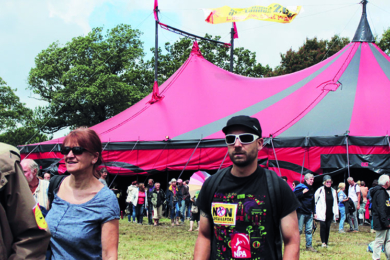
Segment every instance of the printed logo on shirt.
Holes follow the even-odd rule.
[[[231,243],[232,253],[232,257],[235,258],[251,258],[251,250],[249,237],[247,234],[239,233],[235,233],[232,237]]]
[[[219,203],[212,203],[212,208],[211,210],[214,223],[214,224],[225,225],[236,225],[236,218],[237,204]]]
[[[390,207],[390,203],[389,200],[386,200],[386,206],[389,207]]]

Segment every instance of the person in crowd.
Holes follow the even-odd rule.
[[[179,201],[180,211],[181,224],[184,224],[186,207],[186,201],[189,200],[189,196],[190,196],[188,188],[183,185],[183,181],[182,179],[178,179],[177,184],[178,184],[178,188],[180,192],[181,196],[181,200]]]
[[[353,232],[359,232],[358,225],[357,213],[360,208],[360,186],[355,183],[353,178],[349,177],[347,180],[349,184],[348,197],[354,202],[355,206],[355,210],[353,214],[347,214],[348,220],[350,227],[350,231]]]
[[[390,223],[389,219],[390,213],[390,208],[389,195],[386,190],[390,187],[389,175],[384,174],[379,177],[378,186],[374,187],[370,192],[372,199],[372,215],[374,228],[376,231],[376,236],[375,241],[373,247],[373,251],[372,258],[375,260],[380,259],[380,254],[382,250],[382,247],[385,243],[385,254],[389,260],[390,256]]]
[[[236,116],[229,119],[226,125],[222,130],[225,135],[228,153],[233,165],[207,178],[201,189],[197,202],[200,212],[200,227],[194,251],[194,259],[231,259],[235,258],[258,259],[285,259],[294,260],[299,259],[299,252],[300,238],[296,210],[300,204],[287,183],[278,177],[276,173],[263,168],[258,165],[258,153],[263,147],[262,131],[258,119],[247,116]],[[272,193],[268,192],[271,187],[276,190]],[[282,252],[282,239],[284,243],[284,252]],[[234,216],[234,223],[230,216]]]
[[[34,214],[33,208],[36,209],[36,203],[32,195],[20,164],[20,154],[17,148],[4,143],[0,143],[0,223],[0,259],[44,260],[47,248],[50,241],[50,233],[46,223],[38,221],[40,214]]]
[[[51,239],[50,245],[52,254],[51,260],[62,259],[117,259],[118,253],[119,227],[120,210],[116,196],[94,176],[96,169],[102,162],[102,145],[99,137],[94,130],[87,128],[79,128],[70,132],[65,138],[61,147],[61,152],[64,156],[65,165],[69,176],[65,177],[59,185],[54,191],[55,195],[51,209],[46,218],[49,228],[54,235]]]
[[[294,191],[296,187],[296,186],[300,184],[300,182],[296,180],[295,179],[292,183],[292,190]]]
[[[47,173],[44,173],[44,180],[49,181],[50,181],[51,177],[51,174],[49,172],[45,172]]]
[[[294,193],[302,205],[296,210],[298,218],[299,231],[301,235],[303,230],[303,225],[305,225],[306,251],[317,252],[312,245],[312,230],[313,222],[314,212],[314,190],[312,186],[314,182],[314,178],[313,174],[307,173],[304,178],[304,183],[297,185],[294,190]]]
[[[176,220],[176,225],[179,225],[180,212],[180,208],[179,203],[181,203],[182,199],[181,189],[178,188],[177,183],[175,178],[171,179],[171,184],[168,189],[166,194],[166,198],[168,206],[170,211],[171,225],[174,226]]]
[[[288,178],[285,176],[281,176],[282,179],[287,182]]]
[[[198,191],[194,194],[196,195],[192,198],[191,199],[192,204],[190,224],[189,232],[193,231],[194,222],[196,221],[197,223],[197,227],[196,231],[199,231],[199,225],[200,215],[199,208],[198,208],[196,203],[199,193],[199,191]]]
[[[154,181],[153,179],[149,179],[148,181],[148,185],[146,186],[148,197],[147,196],[148,204],[147,208],[148,218],[148,223],[149,225],[153,225],[153,203],[152,205],[151,200],[154,188],[155,188]]]
[[[138,192],[138,181],[133,181],[131,185],[129,187],[128,185],[127,194],[126,202],[129,209],[130,213],[128,216],[128,222],[131,222],[131,216],[132,218],[133,223],[135,223],[136,215],[136,207],[132,202],[133,194],[136,192]]]
[[[39,171],[39,166],[34,160],[30,159],[24,159],[21,163],[22,168],[25,176],[27,180],[31,192],[36,202],[40,205],[43,214],[45,217],[49,208],[49,204],[48,191],[49,183],[48,181],[37,178],[37,175]]]
[[[359,219],[360,225],[363,225],[364,223],[365,217],[365,210],[367,201],[367,197],[368,189],[364,181],[360,181],[360,187],[361,195],[363,198],[359,200],[362,201],[359,211],[358,210],[359,215]]]
[[[328,175],[323,176],[323,182],[324,186],[320,187],[315,193],[314,197],[315,201],[315,212],[317,219],[320,223],[320,234],[322,245],[322,247],[328,247],[328,243],[330,231],[330,228],[332,221],[338,219],[339,211],[337,199],[337,195],[336,191],[331,187],[332,183],[331,177]]]
[[[99,180],[101,183],[107,187],[108,187],[106,180],[108,171],[106,171],[108,170],[104,167],[100,169],[100,176]]]
[[[344,203],[349,200],[345,193],[345,183],[339,183],[338,188],[338,192],[337,190],[339,205],[338,203],[340,215],[339,229],[339,233],[345,233],[344,228],[344,223],[346,218],[345,207]]]
[[[152,192],[151,201],[152,206],[153,204],[153,214],[154,226],[158,226],[159,224],[159,219],[163,218],[162,217],[162,208],[166,198],[165,199],[165,194],[163,190],[161,190],[161,186],[158,182],[154,185],[155,187]]]
[[[186,216],[189,221],[191,217],[191,212],[192,202],[190,196],[188,196],[186,200]],[[183,182],[183,184],[187,189],[189,194],[189,188],[188,183],[189,185],[189,180],[187,180]]]
[[[370,205],[369,204],[369,209],[371,212],[371,228],[370,232],[373,233],[375,233],[374,226],[373,227],[372,211],[372,199],[370,191],[377,186],[378,186],[378,180],[376,179],[372,182],[372,186],[369,190],[367,194],[367,200],[369,201]]]
[[[137,220],[137,223],[142,225],[143,221],[144,211],[148,206],[148,202],[147,197],[148,192],[143,183],[140,183],[138,187],[138,191],[133,192],[131,201],[132,203],[135,207],[136,216]]]

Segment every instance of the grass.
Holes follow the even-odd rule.
[[[165,218],[161,220],[161,225],[157,227],[147,225],[147,219],[145,216],[143,225],[128,222],[127,219],[120,220],[119,235],[119,259],[177,259],[184,260],[193,258],[193,251],[197,235],[197,231],[188,232],[189,226],[188,220],[183,226],[171,227],[170,220]],[[319,223],[318,228],[313,237],[313,247],[319,252],[315,253],[305,251],[305,238],[303,233],[301,236],[301,244],[300,259],[330,259],[341,260],[345,259],[362,260],[371,259],[371,253],[366,252],[367,244],[375,239],[375,234],[369,233],[371,227],[367,226],[359,226],[361,232],[357,233],[348,233],[342,234],[338,233],[338,224],[332,224],[328,248],[322,248],[319,232]],[[383,252],[380,259],[386,259]],[[345,230],[350,226],[345,224]]]

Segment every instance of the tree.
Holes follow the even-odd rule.
[[[17,90],[9,87],[5,81],[0,76],[0,142],[8,143],[15,146],[23,144],[29,141],[29,143],[39,142],[48,140],[49,137],[39,132],[38,128],[33,123],[33,118],[34,114],[32,110],[26,107],[24,103],[20,102],[19,97],[13,92]]]
[[[28,81],[29,87],[35,93],[40,95],[41,99],[48,102],[48,106],[42,106],[37,109],[41,123],[47,122],[41,130],[46,133],[52,133],[67,127],[88,126],[94,125],[103,121],[122,111],[137,102],[150,92],[152,85],[149,73],[145,67],[142,59],[144,55],[142,43],[139,38],[142,32],[134,30],[130,26],[121,24],[103,34],[103,28],[95,28],[87,35],[74,38],[63,46],[56,42],[52,44],[45,50],[38,54],[35,60],[35,67],[30,70]]]
[[[388,55],[390,55],[390,27],[386,30],[385,30],[380,39],[377,40],[377,43],[378,47]]]
[[[281,61],[280,65],[275,68],[273,72],[268,74],[268,76],[275,76],[287,74],[302,70],[308,67],[312,66],[333,55],[340,50],[350,42],[349,38],[341,38],[337,35],[334,35],[330,41],[326,40],[318,40],[317,37],[310,39],[307,38],[305,43],[300,47],[298,51],[294,51],[291,49],[286,52],[286,54],[281,54]]]
[[[168,41],[165,45],[165,54],[159,47],[158,78],[160,84],[168,79],[188,58],[191,52],[193,44],[193,40],[186,38],[182,38],[171,45]],[[242,48],[235,48],[234,53],[233,72],[244,76],[255,77],[260,77],[272,71],[272,70],[268,65],[264,67],[256,61],[256,53],[248,50],[241,47]],[[204,58],[214,64],[228,71],[230,67],[230,48],[225,46],[207,41],[199,41],[198,45]],[[220,36],[213,37],[210,35],[206,34],[205,38],[216,40],[220,40]],[[148,62],[150,70],[154,67],[154,57]],[[154,47],[150,50],[154,53]]]

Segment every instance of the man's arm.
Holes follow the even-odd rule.
[[[194,255],[194,260],[206,260],[210,259],[211,245],[211,229],[212,221],[206,217],[205,213],[201,211],[200,214],[200,224],[198,236],[195,246]]]
[[[286,260],[294,260],[294,259],[298,260],[299,258],[300,237],[298,225],[298,221],[296,211],[294,211],[289,214],[283,218],[281,220],[281,228],[284,244],[284,252],[283,259]]]
[[[103,224],[102,227],[101,239],[102,245],[102,256],[103,260],[114,260],[118,259],[118,252],[119,230],[119,221],[118,219],[114,219]]]

